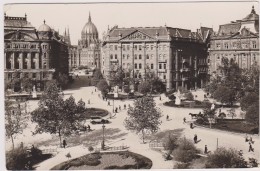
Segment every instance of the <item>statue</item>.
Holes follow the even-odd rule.
[[[181,94],[179,90],[179,88],[176,94],[175,105],[180,105],[181,103]]]
[[[33,87],[32,98],[37,98],[37,95],[35,85]]]
[[[212,102],[211,109],[212,110],[216,109],[215,108],[214,102],[213,104]]]

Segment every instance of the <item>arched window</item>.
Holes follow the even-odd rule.
[[[139,69],[142,69],[142,64],[140,63],[139,65]]]
[[[139,58],[140,59],[142,59],[142,55],[140,53]]]

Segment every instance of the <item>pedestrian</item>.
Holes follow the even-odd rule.
[[[124,109],[126,109],[126,104],[124,104]]]
[[[183,119],[183,123],[186,123],[186,118],[184,117]]]
[[[91,93],[93,96],[93,91]]]
[[[161,96],[160,95],[159,100],[161,100]]]
[[[254,143],[254,142],[252,138],[252,137],[251,135],[249,140],[253,145]]]
[[[204,150],[204,154],[207,154],[208,153],[208,149],[206,144]]]
[[[121,105],[119,105],[119,109],[121,112]]]
[[[129,103],[128,105],[129,109],[131,106]]]
[[[90,99],[88,99],[88,104],[90,104]]]
[[[193,123],[190,123],[190,128],[193,129]]]
[[[249,141],[248,136],[246,133],[245,142],[248,142]]]
[[[116,114],[118,112],[118,108],[116,106],[115,111]]]
[[[249,143],[249,153],[250,151],[254,152],[254,148],[253,148],[251,143]]]
[[[67,148],[66,147],[67,144],[65,138],[63,141],[63,148]]]
[[[197,135],[195,133],[194,138],[194,142],[196,145],[197,141]]]
[[[88,127],[88,131],[92,130],[91,129],[89,124]]]
[[[169,120],[169,116],[167,114],[166,119],[167,120]]]
[[[106,102],[107,101],[107,97],[105,97]]]
[[[96,93],[96,89],[95,87],[95,91]]]
[[[108,106],[110,106],[110,101],[108,101]]]

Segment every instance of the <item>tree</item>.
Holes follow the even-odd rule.
[[[228,111],[230,116],[232,117],[232,119],[236,116],[235,109],[234,108],[230,108]]]
[[[229,87],[223,86],[218,86],[217,90],[214,92],[213,96],[214,98],[222,103],[226,103],[232,106],[236,99],[235,95],[236,93],[234,89]]]
[[[159,130],[159,126],[161,123],[160,119],[161,115],[161,112],[155,107],[155,103],[152,97],[148,96],[143,96],[145,97],[139,98],[134,102],[134,106],[129,108],[127,112],[128,117],[125,119],[124,123],[126,128],[137,133],[142,133],[143,141],[144,144],[145,142],[145,134],[146,130],[149,133],[154,133],[158,131]]]
[[[117,66],[119,67],[111,67],[111,71],[112,70],[110,74],[110,80],[111,80],[110,82],[111,86],[116,86],[116,85],[120,87],[122,87],[125,75],[125,73],[121,66]]]
[[[194,100],[194,97],[192,93],[190,92],[189,92],[185,94],[185,98],[188,100]]]
[[[143,93],[141,94],[146,94],[150,92],[151,90],[151,86],[149,82],[147,81],[142,81],[138,86],[138,92]]]
[[[259,123],[259,101],[257,102],[255,102],[251,105],[250,106],[247,110],[246,113],[245,117],[246,121],[247,121],[254,124],[260,126],[258,125]]]
[[[241,108],[244,112],[245,111],[254,103],[257,102],[259,102],[259,95],[254,92],[251,92],[247,94],[242,98],[241,98],[240,102]]]
[[[25,129],[27,125],[25,121],[26,121],[27,117],[23,115],[23,114],[20,102],[18,101],[13,101],[9,100],[6,96],[5,101],[5,122],[6,136],[9,138],[11,138],[13,150],[14,148],[14,138],[16,134],[22,134],[23,130]]]
[[[84,104],[82,100],[78,102],[78,106],[75,102],[75,100],[72,96],[64,101],[63,96],[59,94],[59,89],[55,83],[50,83],[48,87],[45,90],[39,102],[39,105],[37,109],[31,113],[32,122],[36,122],[37,124],[35,133],[39,133],[46,132],[52,134],[58,134],[60,141],[61,145],[61,135],[67,135],[71,134],[73,130],[77,129],[78,124],[82,120],[85,109]]]
[[[97,88],[101,91],[102,95],[106,95],[109,91],[109,86],[106,80],[104,79],[103,79],[99,81],[97,85]]]
[[[55,79],[56,79],[59,86],[64,89],[67,85],[69,81],[68,75],[64,73],[60,73],[60,72],[56,74],[55,75]]]
[[[102,73],[101,73],[100,69],[95,69],[93,75],[92,81],[93,85],[95,85],[96,86],[99,82],[102,78],[103,79]]]
[[[215,153],[209,155],[206,164],[206,168],[246,168],[247,166],[247,164],[243,157],[244,156],[239,155],[239,153],[237,150],[231,149],[227,149],[223,147],[219,148],[213,152]]]

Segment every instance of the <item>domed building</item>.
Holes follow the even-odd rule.
[[[77,58],[75,61],[75,55],[70,55],[70,60],[69,62],[71,67],[82,66],[87,66],[90,68],[99,68],[100,66],[100,42],[98,36],[98,31],[94,23],[92,21],[90,13],[89,15],[88,22],[85,24],[81,32],[81,38],[78,42],[77,53],[78,53],[76,57]],[[72,51],[75,52],[75,49]],[[76,60],[76,64],[75,62]]]

